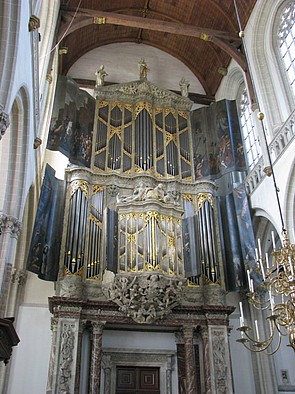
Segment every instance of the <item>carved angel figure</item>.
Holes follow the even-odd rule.
[[[96,88],[104,85],[104,80],[106,76],[108,76],[107,72],[104,69],[104,65],[101,65],[99,69],[97,70],[95,74],[96,76]]]
[[[139,69],[139,76],[141,81],[147,79],[147,74],[149,70],[149,69],[144,59],[142,58],[139,63],[138,65]]]
[[[181,94],[182,96],[187,97],[188,97],[188,89],[190,85],[189,81],[185,80],[184,76],[180,81],[179,83]]]

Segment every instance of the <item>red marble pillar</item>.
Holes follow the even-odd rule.
[[[186,387],[186,394],[197,394],[196,375],[196,370],[195,359],[193,339],[193,334],[194,330],[193,327],[184,327],[183,330],[184,345],[185,353],[185,365]]]
[[[74,394],[79,394],[80,390],[80,381],[81,365],[81,361],[82,343],[82,339],[84,328],[85,330],[86,321],[80,321],[79,329],[78,333],[77,348],[76,367],[75,382],[75,389]]]
[[[90,371],[89,382],[89,394],[99,394],[100,392],[101,365],[102,357],[102,342],[103,324],[99,322],[92,322],[92,336],[91,359]]]

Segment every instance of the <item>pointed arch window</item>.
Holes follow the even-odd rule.
[[[242,135],[244,142],[244,148],[246,156],[248,167],[251,171],[258,161],[260,157],[261,153],[259,141],[256,134],[253,120],[252,116],[252,112],[249,101],[246,88],[245,86],[241,91],[239,107],[241,129],[242,131]]]
[[[293,2],[287,5],[283,10],[280,16],[280,23],[278,28],[279,48],[280,55],[283,61],[289,82],[294,96],[295,96],[295,33],[295,3]]]

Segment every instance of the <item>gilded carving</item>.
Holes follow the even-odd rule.
[[[205,202],[208,201],[212,208],[213,210],[213,198],[212,194],[208,193],[198,193],[197,196],[197,211],[199,211]]]
[[[93,194],[100,193],[104,191],[104,187],[100,185],[93,185],[92,188],[92,192]]]
[[[94,17],[93,19],[93,23],[96,24],[100,24],[98,25],[102,24],[106,24],[106,18],[104,17]]]
[[[191,203],[192,205],[193,203],[193,195],[191,194],[182,194],[182,198],[187,201]]]
[[[33,31],[39,28],[40,26],[40,19],[36,16],[35,15],[31,15],[30,17],[29,24],[29,32]]]
[[[85,181],[80,180],[76,180],[71,183],[71,197],[73,196],[78,189],[79,187],[83,193],[86,197],[87,199],[88,195],[88,190],[89,186],[87,182]]]

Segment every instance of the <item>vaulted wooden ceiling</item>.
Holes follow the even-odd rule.
[[[57,40],[61,40],[60,46],[68,47],[68,53],[63,59],[61,73],[66,74],[72,65],[82,56],[93,49],[113,43],[131,42],[142,43],[158,48],[177,58],[187,66],[199,80],[208,96],[214,96],[222,78],[222,72],[228,65],[232,57],[246,70],[246,64],[239,34],[240,29],[237,20],[236,9],[243,29],[257,0],[112,0],[61,0],[61,16]]]

